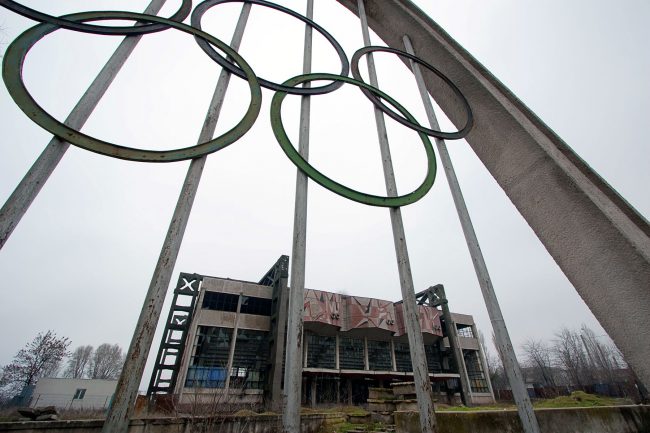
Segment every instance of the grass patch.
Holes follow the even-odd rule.
[[[383,423],[377,422],[369,424],[357,424],[346,422],[342,423],[339,423],[328,425],[318,433],[346,433],[352,430],[362,430],[370,432],[371,431],[381,430],[385,427]]]
[[[540,408],[555,408],[578,407],[616,406],[630,403],[630,401],[626,399],[614,398],[595,395],[586,393],[582,391],[576,391],[567,396],[562,396],[552,399],[536,401],[533,407]]]
[[[335,406],[337,407],[321,408],[301,408],[301,414],[327,413],[341,413],[349,415],[358,416],[364,416],[370,414],[363,407],[351,406]]]
[[[561,408],[584,407],[617,406],[620,405],[632,404],[631,400],[620,398],[614,398],[595,395],[580,391],[574,391],[568,396],[562,396],[551,399],[541,399],[533,402],[534,408]],[[464,406],[457,406],[437,405],[436,411],[441,412],[469,412],[487,410],[495,410],[499,411],[506,410],[516,410],[516,405],[507,403],[494,405],[466,407]]]
[[[489,410],[497,410],[499,411],[517,408],[511,404],[496,404],[498,405],[480,406],[467,407],[465,406],[453,406],[441,405],[436,408],[436,412],[469,412]]]

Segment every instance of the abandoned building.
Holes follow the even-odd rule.
[[[176,288],[147,394],[172,394],[181,402],[265,404],[280,402],[284,370],[284,342],[286,330],[288,256],[282,256],[258,283],[183,273]],[[388,387],[390,383],[413,381],[407,333],[404,326],[402,303],[308,289],[304,293],[303,379],[302,400],[303,405],[330,404],[361,404],[366,402],[369,387]],[[447,326],[440,309],[426,304],[422,295],[418,294],[419,321],[423,336],[428,369],[434,392],[440,401],[460,401],[462,389],[454,352],[450,350]],[[462,396],[473,404],[494,402],[494,398],[476,328],[472,316],[452,313],[451,320],[458,331],[457,338],[470,389],[469,395]]]

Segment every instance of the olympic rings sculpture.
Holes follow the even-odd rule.
[[[22,76],[22,67],[27,53],[37,41],[53,31],[57,30],[58,26],[49,24],[40,24],[26,31],[13,41],[6,52],[3,64],[3,78],[12,97],[21,110],[37,124],[58,137],[70,143],[85,149],[109,156],[135,161],[166,162],[185,160],[194,158],[217,151],[238,140],[253,126],[261,108],[262,95],[259,83],[252,69],[238,53],[225,43],[214,37],[190,26],[163,18],[130,12],[87,12],[63,16],[67,20],[77,21],[119,19],[145,20],[166,25],[201,38],[223,50],[237,62],[244,71],[250,87],[251,97],[249,108],[241,121],[233,128],[215,139],[186,148],[163,151],[143,150],[120,146],[91,137],[65,125],[46,112],[31,96],[25,87]]]
[[[40,22],[16,38],[9,46],[3,59],[2,72],[3,79],[11,96],[22,111],[37,124],[61,139],[79,147],[111,157],[142,162],[168,162],[192,159],[215,152],[235,142],[250,130],[259,115],[262,98],[261,86],[275,91],[271,105],[271,122],[273,131],[280,146],[290,160],[311,179],[338,195],[364,204],[383,207],[398,207],[410,204],[422,198],[432,188],[436,175],[436,158],[429,136],[448,139],[459,139],[465,137],[473,126],[472,110],[463,94],[453,82],[434,67],[413,55],[393,48],[374,46],[364,47],[355,52],[352,59],[353,78],[348,77],[350,63],[341,46],[331,34],[312,20],[292,10],[265,0],[205,0],[192,11],[191,0],[183,0],[179,10],[169,18],[132,12],[114,11],[83,12],[56,17],[31,9],[11,0],[0,0],[0,5],[21,15]],[[190,147],[161,151],[138,149],[110,143],[82,133],[57,120],[38,105],[26,89],[22,76],[23,63],[28,52],[40,39],[61,28],[95,34],[128,36],[148,34],[172,28],[194,36],[197,43],[211,59],[232,73],[246,80],[250,90],[250,104],[241,121],[234,127],[217,138]],[[316,169],[299,154],[287,136],[281,117],[281,105],[287,94],[314,95],[329,93],[341,87],[345,83],[357,86],[376,107],[400,123],[416,131],[422,140],[427,158],[427,173],[421,185],[410,193],[393,197],[373,195],[354,190],[331,179]],[[296,76],[278,84],[258,77],[244,58],[226,43],[201,30],[201,18],[212,7],[229,2],[244,2],[272,8],[302,21],[323,35],[336,51],[341,63],[341,74],[316,73]],[[372,52],[389,52],[418,63],[438,76],[453,92],[465,108],[467,120],[465,126],[456,132],[443,132],[424,127],[399,103],[381,90],[362,81],[358,64],[361,57]],[[137,24],[131,27],[109,26],[86,23],[106,20],[133,20]],[[298,86],[316,80],[324,80],[332,82],[319,87]],[[191,25],[181,23],[191,14]],[[384,101],[393,107],[397,112],[387,106]],[[223,52],[225,56],[218,53],[215,48]]]
[[[162,23],[128,27],[114,26],[106,26],[90,25],[78,22],[62,17],[55,17],[32,9],[11,0],[0,0],[0,5],[25,17],[36,21],[53,24],[66,29],[94,34],[113,35],[141,35],[166,30],[169,26]],[[177,12],[169,18],[169,20],[181,22],[190,14],[192,6],[192,0],[182,0],[181,6]]]

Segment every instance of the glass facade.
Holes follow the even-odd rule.
[[[402,372],[409,372],[413,371],[409,348],[409,343],[401,343],[395,342],[394,345],[396,366],[396,370]]]
[[[237,338],[234,352],[230,383],[230,388],[257,389],[263,389],[266,371],[266,365],[268,354],[268,332],[262,331],[239,329],[237,334]]]
[[[336,369],[336,337],[332,336],[323,336],[312,333],[307,333],[307,367],[312,368]]]
[[[187,374],[185,386],[190,387],[217,388],[223,388],[225,384],[228,357],[231,340],[232,329],[226,328],[199,326],[195,342],[194,356],[191,359]]]
[[[202,308],[205,309],[230,312],[236,312],[239,296],[235,294],[207,291],[204,295],[202,304]],[[242,295],[242,300],[240,308],[240,312],[244,314],[249,314],[267,316],[271,316],[272,306],[272,299],[249,296]]]
[[[427,362],[428,368],[429,373],[443,373],[443,364],[442,353],[440,349],[440,342],[435,342],[437,343],[425,345],[425,354]]]
[[[392,366],[392,362],[390,342],[384,341],[367,340],[369,369],[374,370],[389,371],[393,370]]]
[[[225,388],[226,377],[230,374],[230,388],[263,389],[268,349],[268,332],[241,329],[238,330],[233,357],[233,366],[228,374],[227,367],[233,329],[216,327],[198,326],[194,355],[191,359],[184,387],[219,388]]]
[[[478,351],[470,350],[472,351],[464,351],[464,357],[471,388],[472,392],[487,393],[489,392],[487,381],[484,374],[480,360]]]
[[[344,369],[365,370],[364,340],[362,338],[339,337],[339,368]]]
[[[237,312],[238,295],[227,293],[214,292],[206,291],[203,298],[202,307],[204,309],[231,312]]]
[[[471,326],[467,326],[467,327],[458,328],[458,336],[461,337],[472,338],[476,338],[473,334],[472,328]]]
[[[240,309],[240,312],[244,314],[249,314],[267,316],[271,316],[272,304],[272,300],[270,299],[248,296],[242,296],[242,301]]]

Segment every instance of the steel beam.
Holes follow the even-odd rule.
[[[366,11],[370,27],[391,47],[400,48],[403,36],[408,35],[418,56],[450,77],[465,95],[474,113],[474,127],[466,139],[476,154],[533,230],[593,313],[646,385],[650,383],[650,300],[650,228],[647,220],[634,209],[508,89],[429,17],[408,0],[396,0],[389,2],[370,2]],[[463,107],[435,77],[426,76],[425,81],[428,92],[457,127],[465,122]],[[337,0],[343,5],[358,15],[356,0]]]

